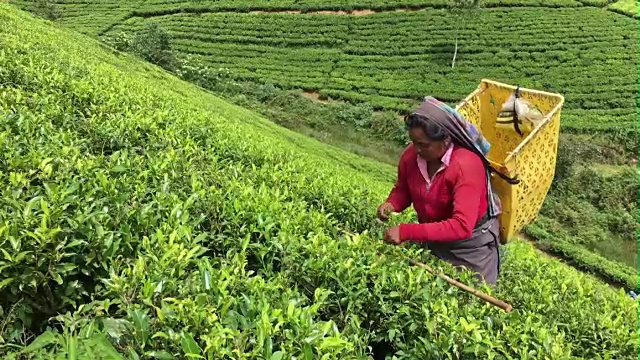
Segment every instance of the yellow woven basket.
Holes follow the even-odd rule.
[[[520,88],[521,97],[539,108],[545,116],[538,127],[521,129],[522,136],[512,127],[506,127],[502,124],[496,124],[498,114],[509,96],[515,91],[517,87],[493,81],[483,79],[477,89],[456,106],[456,110],[469,121],[478,127],[491,144],[491,148],[487,157],[495,168],[510,177],[515,177],[521,182],[513,186],[493,173],[491,181],[502,203],[502,209],[500,235],[502,243],[506,243],[524,227],[536,218],[552,183],[555,171],[560,124],[561,109],[564,103],[564,96],[542,91]]]

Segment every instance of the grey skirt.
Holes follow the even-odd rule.
[[[497,281],[500,269],[499,238],[499,221],[496,217],[489,220],[474,230],[471,237],[467,239],[450,243],[434,242],[425,242],[424,245],[433,254],[442,260],[446,261],[459,268],[460,271],[462,266],[476,272],[476,280],[481,283],[483,279],[488,285],[495,285]]]

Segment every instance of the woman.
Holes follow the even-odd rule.
[[[406,148],[399,162],[397,181],[386,202],[377,209],[380,220],[386,221],[390,212],[402,212],[413,203],[418,216],[419,224],[402,224],[386,230],[385,240],[395,244],[407,241],[421,242],[435,255],[455,266],[463,266],[475,271],[477,279],[492,285],[496,283],[500,269],[499,248],[499,201],[488,180],[491,169],[485,155],[488,151],[489,145],[473,126],[463,119],[455,110],[431,97],[427,97],[417,110],[406,118],[406,123],[412,143]],[[511,182],[515,181],[499,174]]]

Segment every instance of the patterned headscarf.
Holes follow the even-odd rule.
[[[500,201],[491,184],[491,179],[490,175],[493,171],[513,185],[519,181],[510,178],[494,169],[491,165],[486,157],[490,149],[490,144],[477,128],[463,117],[454,109],[430,96],[427,96],[417,109],[412,113],[432,121],[438,125],[450,135],[455,142],[479,155],[485,164],[487,193],[489,206],[488,213],[490,217],[498,216],[502,211]]]

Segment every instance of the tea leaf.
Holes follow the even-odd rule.
[[[187,356],[192,355],[198,355],[202,352],[200,348],[190,333],[181,333],[181,343],[183,350]]]
[[[41,334],[37,337],[27,346],[21,351],[24,353],[32,353],[36,351],[49,345],[53,345],[58,343],[58,335],[50,330]]]

